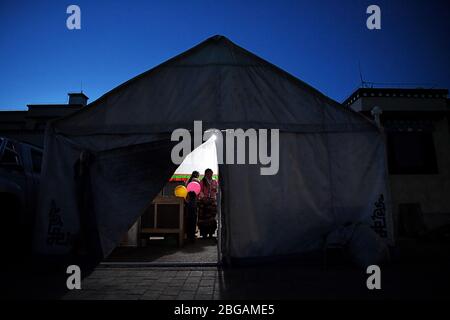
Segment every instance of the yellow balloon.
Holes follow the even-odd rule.
[[[178,185],[175,189],[174,191],[175,195],[175,196],[179,197],[186,198],[188,192],[185,186],[181,185]]]

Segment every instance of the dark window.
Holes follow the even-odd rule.
[[[401,203],[398,208],[399,218],[398,227],[399,225],[399,235],[403,236],[412,237],[419,236],[426,232],[426,225],[424,219],[423,214],[420,203]]]
[[[438,172],[437,164],[432,132],[392,132],[388,134],[388,152],[389,174],[437,174]]]
[[[31,154],[33,170],[35,172],[41,173],[42,161],[42,156],[43,158],[42,152],[41,152],[37,150],[31,149]]]

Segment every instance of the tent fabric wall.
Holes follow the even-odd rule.
[[[96,254],[105,257],[117,246],[118,239],[132,226],[148,203],[155,197],[177,167],[171,162],[170,155],[173,144],[168,136],[161,140],[103,151],[93,152],[88,167],[89,174],[87,183],[81,186],[83,190],[77,190],[76,166],[83,148],[69,139],[53,134],[50,126],[46,138],[43,172],[39,202],[39,216],[37,228],[35,246],[36,252],[44,254],[76,254],[77,247],[86,235],[81,235],[80,221],[83,215],[93,217],[87,222],[95,225],[92,232],[96,233],[94,239],[98,239],[98,243],[92,245],[100,248]],[[82,206],[78,193],[85,192],[91,201],[88,206]]]
[[[326,156],[326,146],[321,134],[306,134],[284,133],[280,135],[280,162],[278,175],[269,176],[260,176],[259,171],[260,166],[252,165],[228,165],[224,167],[221,177],[227,187],[225,194],[226,199],[229,252],[230,256],[237,258],[292,254],[311,250],[322,245],[321,237],[331,228],[333,221],[329,196],[331,191],[328,176],[328,160]]]
[[[377,133],[363,133],[347,135],[282,133],[280,137],[280,165],[278,174],[271,176],[259,176],[259,166],[249,165],[224,165],[221,174],[225,186],[228,235],[228,251],[231,257],[242,258],[291,255],[319,249],[323,246],[326,236],[334,230],[343,226],[347,223],[373,225],[372,216],[374,205],[380,194],[387,195],[386,173],[382,159],[384,150],[382,141]],[[388,242],[392,237],[392,230],[388,229],[389,235]],[[388,228],[393,225],[388,220]]]
[[[99,153],[95,158],[91,170],[92,198],[95,199],[93,211],[98,221],[98,231],[101,243],[103,257],[107,256],[117,245],[117,237],[125,234],[143,212],[143,210],[159,192],[177,167],[171,162],[170,154],[173,143],[167,140],[157,142],[135,145]]]
[[[390,194],[387,183],[388,175],[385,159],[385,142],[383,136],[375,131],[371,133],[357,134],[346,133],[328,134],[329,147],[328,145],[330,159],[334,159],[330,162],[330,165],[333,200],[333,205],[338,225],[343,226],[345,223],[357,221],[359,217],[364,217],[363,221],[375,228],[375,222],[372,217],[377,210],[376,204],[381,196],[388,204],[390,201]],[[379,233],[389,244],[393,244],[393,226],[392,217],[389,213],[384,215],[385,222],[384,235]]]
[[[324,235],[343,223],[365,221],[369,223],[374,203],[384,194],[386,211],[390,218],[390,206],[382,135],[373,123],[360,115],[342,106],[285,72],[234,44],[224,37],[212,37],[199,45],[114,89],[78,112],[50,123],[47,127],[36,240],[36,252],[44,254],[66,254],[75,251],[74,239],[82,239],[83,217],[89,216],[96,227],[92,231],[104,257],[118,244],[123,233],[134,223],[144,206],[159,190],[176,168],[170,160],[170,132],[177,128],[192,129],[194,120],[203,120],[203,129],[270,128],[280,129],[280,165],[278,175],[261,177],[258,165],[220,165],[224,197],[225,236],[223,240],[225,251],[230,257],[254,257],[300,253],[320,247]],[[89,188],[88,205],[80,206],[79,195],[82,190],[74,172],[83,151],[93,154],[92,162],[84,164],[88,170],[83,181]]]
[[[75,184],[74,177],[74,165],[79,156],[80,150],[65,142],[63,138],[55,135],[51,126],[47,126],[45,137],[44,153],[42,166],[39,199],[38,200],[38,215],[37,213],[34,247],[36,253],[48,255],[60,255],[69,254],[72,249],[72,241],[74,236],[78,234],[79,230],[79,218]]]

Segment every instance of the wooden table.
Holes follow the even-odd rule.
[[[144,233],[151,234],[177,234],[179,247],[183,247],[184,235],[184,199],[172,196],[157,196],[145,210],[144,214],[141,217],[140,230],[140,234]]]

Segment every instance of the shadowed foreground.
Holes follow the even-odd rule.
[[[367,275],[364,270],[345,263],[335,264],[325,268],[319,263],[306,265],[299,263],[284,263],[247,266],[237,266],[232,268],[212,267],[111,267],[99,266],[90,273],[83,271],[82,290],[67,291],[65,270],[55,274],[35,273],[30,269],[22,270],[16,269],[8,271],[2,278],[6,289],[2,291],[8,299],[116,299],[124,300],[147,299],[437,299],[450,299],[450,243],[419,243],[415,241],[407,241],[400,244],[401,252],[395,253],[391,265],[381,266],[381,290],[369,291],[366,286]]]

